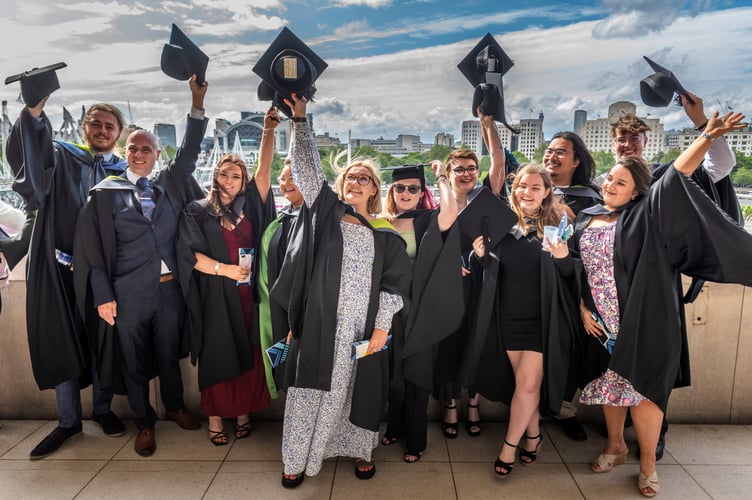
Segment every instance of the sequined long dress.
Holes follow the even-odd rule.
[[[354,425],[349,420],[357,361],[351,360],[351,343],[363,339],[368,310],[374,247],[372,230],[360,225],[339,221],[343,239],[341,279],[338,301],[335,337],[335,348],[330,391],[292,387],[288,388],[283,427],[282,454],[285,474],[298,474],[303,471],[310,476],[318,474],[325,458],[341,456],[370,460],[372,450],[378,445],[378,433]],[[317,152],[306,123],[296,123],[292,163],[295,182],[303,195],[306,205],[311,206],[321,188],[324,178],[320,168]],[[392,316],[402,308],[401,296],[381,292],[375,328],[390,330]]]
[[[619,306],[616,285],[614,277],[613,250],[614,246],[616,222],[604,226],[584,228],[580,243],[582,259],[592,296],[599,314],[618,342],[619,322]],[[632,385],[628,380],[608,368],[603,375],[587,384],[581,393],[580,402],[589,405],[635,406],[645,399]]]

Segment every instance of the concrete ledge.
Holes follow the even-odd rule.
[[[687,307],[693,386],[673,391],[668,410],[669,421],[677,423],[748,424],[752,421],[752,310],[752,288],[711,283],[706,285],[697,301]],[[0,392],[0,419],[57,419],[54,391],[39,391],[32,377],[25,326],[25,281],[18,271],[24,267],[21,263],[14,272],[10,286],[2,291],[3,310],[0,319]],[[186,405],[198,413],[199,399],[196,369],[185,359],[182,363]],[[488,421],[507,419],[508,411],[504,405],[483,401],[482,418]],[[255,415],[253,419],[268,420],[281,420],[284,404],[284,394],[268,410]],[[579,414],[585,422],[599,422],[603,419],[599,407],[582,407]],[[125,418],[133,418],[124,397],[116,397],[112,409]],[[152,381],[152,403],[161,416],[164,411],[159,401],[158,382]],[[83,414],[87,419],[91,413],[91,396],[88,388],[82,395]],[[429,406],[429,418],[437,420],[442,416],[436,401],[431,400]],[[465,406],[460,404],[460,418],[464,418]]]

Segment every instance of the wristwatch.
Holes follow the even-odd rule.
[[[218,261],[216,261],[214,267],[214,274],[217,276],[220,268],[220,262]]]

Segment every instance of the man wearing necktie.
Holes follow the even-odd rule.
[[[187,340],[180,335],[185,309],[181,288],[172,275],[176,268],[175,242],[179,217],[187,203],[203,195],[192,176],[208,120],[204,116],[203,102],[208,84],[196,84],[195,77],[189,82],[193,106],[187,120],[185,137],[173,161],[152,180],[152,172],[160,154],[155,136],[146,130],[135,130],[126,140],[125,154],[128,166],[124,176],[106,178],[90,191],[90,200],[82,212],[76,235],[74,277],[82,315],[95,316],[99,324],[97,340],[101,362],[99,368],[103,383],[115,383],[122,377],[138,431],[134,451],[143,456],[150,456],[156,450],[155,429],[156,413],[149,400],[149,380],[158,374],[165,417],[186,429],[197,429],[201,426],[184,406],[179,358],[187,353]]]
[[[82,414],[80,390],[91,382],[93,387],[92,419],[110,436],[120,436],[126,431],[123,423],[110,409],[112,391],[100,386],[91,356],[85,325],[76,307],[70,261],[73,250],[73,237],[81,208],[85,205],[88,189],[108,175],[120,175],[126,169],[126,162],[112,153],[125,123],[120,111],[112,105],[102,103],[91,106],[85,114],[82,124],[84,145],[52,140],[52,126],[43,111],[48,96],[33,106],[25,106],[13,127],[7,145],[6,156],[16,176],[12,188],[24,198],[26,212],[31,216],[36,212],[28,257],[26,310],[27,328],[31,363],[35,379],[40,390],[55,388],[59,425],[30,452],[30,459],[42,458],[55,451],[68,439],[82,432]]]

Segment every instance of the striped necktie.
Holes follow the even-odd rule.
[[[139,199],[141,207],[142,213],[147,220],[151,222],[156,205],[153,199],[153,190],[147,177],[140,177],[137,182],[136,185],[139,195]]]

